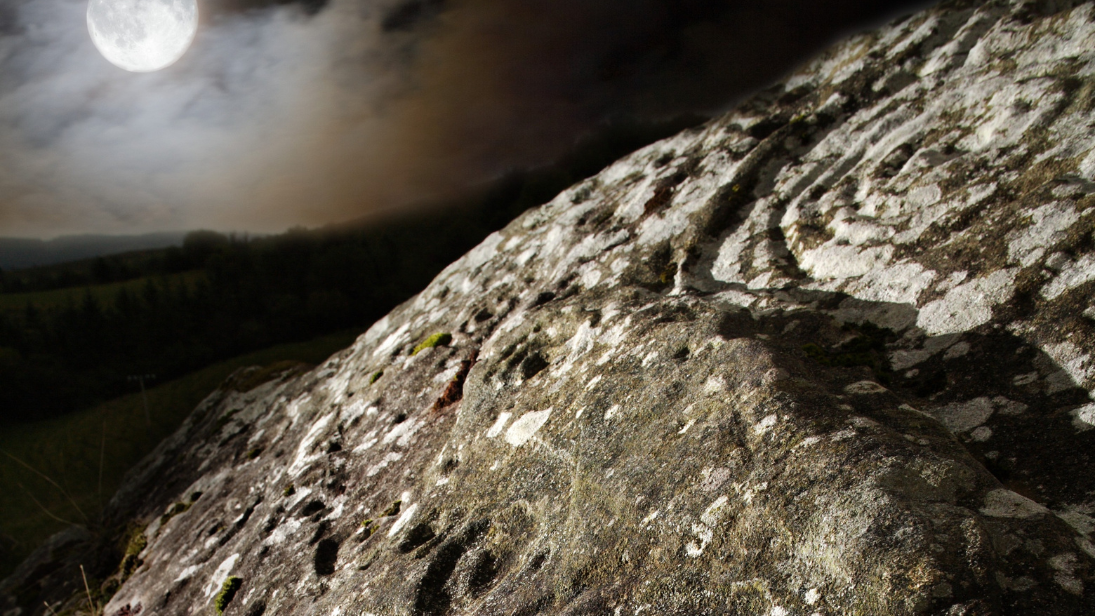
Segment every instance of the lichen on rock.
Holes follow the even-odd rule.
[[[717,120],[638,151],[493,234],[339,354],[305,375],[215,393],[131,475],[107,510],[112,519],[150,523],[140,565],[116,593],[106,612],[141,605],[147,613],[180,614],[208,608],[227,575],[248,580],[225,613],[258,614],[1075,614],[1095,614],[1095,430],[1091,430],[1095,367],[1095,147],[1092,97],[1095,87],[1095,10],[1090,2],[1015,1],[946,3],[845,42]],[[12,607],[20,584],[37,583],[26,567],[2,586]],[[185,514],[160,518],[175,503],[191,503]]]
[[[241,578],[232,576],[227,578],[224,582],[219,592],[214,599],[214,607],[218,616],[222,615],[234,598],[242,585]]]
[[[447,346],[452,340],[452,335],[448,333],[437,333],[428,337],[421,342],[412,350],[411,355],[416,355],[422,351],[439,346]]]

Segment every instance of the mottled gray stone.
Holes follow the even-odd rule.
[[[244,393],[227,386],[214,394],[130,478],[109,506],[111,523],[139,522],[149,542],[105,613],[206,614],[228,575],[243,581],[226,614],[398,615],[489,614],[872,614],[1095,614],[1095,358],[1095,214],[1095,7],[1091,2],[950,2],[847,42],[710,124],[645,148],[526,214],[445,270],[425,291],[377,323],[351,347],[308,374],[289,375]],[[440,332],[452,334],[450,344],[413,352],[423,339]]]

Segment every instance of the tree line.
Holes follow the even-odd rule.
[[[120,287],[109,302],[87,290],[80,299],[60,308],[43,309],[30,302],[22,313],[0,316],[0,391],[4,392],[3,421],[39,420],[91,405],[133,390],[128,375],[152,373],[167,380],[217,361],[281,343],[300,341],[353,327],[364,328],[426,284],[445,262],[458,256],[473,236],[417,242],[409,227],[375,232],[320,232],[297,229],[271,238],[243,240],[210,232],[188,234],[183,247],[172,251],[171,259],[182,259],[195,276],[184,278],[162,276],[150,271],[140,284]]]

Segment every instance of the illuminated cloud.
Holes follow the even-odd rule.
[[[0,0],[0,235],[44,235],[91,231],[128,232],[208,227],[264,231],[361,217],[452,193],[513,167],[545,162],[599,123],[614,118],[660,118],[686,111],[717,111],[742,93],[768,81],[856,19],[879,15],[893,3],[862,0],[813,1],[627,0],[337,0],[296,3],[232,0],[202,3],[203,25],[191,49],[178,63],[161,72],[137,75],[116,69],[99,55],[88,38],[83,0]]]

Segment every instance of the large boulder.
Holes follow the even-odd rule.
[[[319,369],[247,389],[230,383],[204,402],[180,430],[135,471],[107,509],[111,524],[140,524],[104,613],[281,615],[791,614],[1095,614],[1095,307],[1095,7],[1091,2],[950,2],[849,41],[715,121],[637,152],[497,232]],[[47,613],[28,603],[7,613]],[[38,582],[15,576],[6,589]]]

